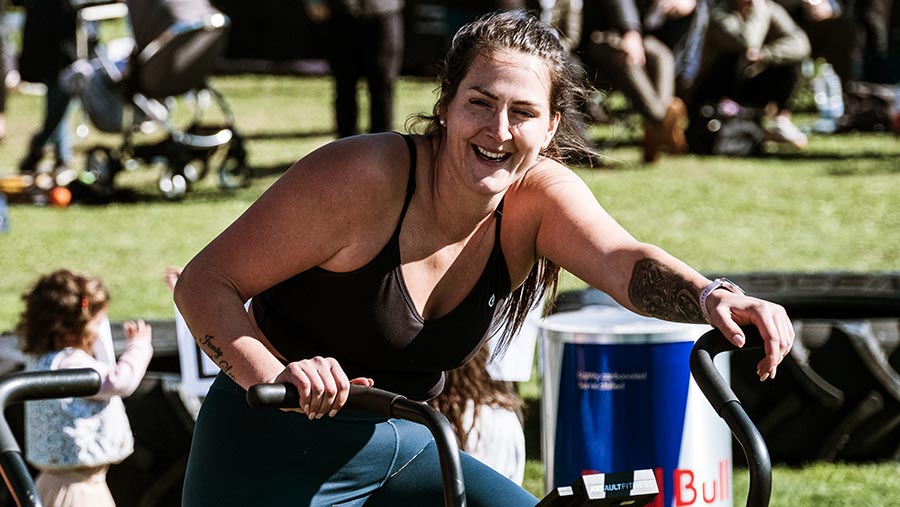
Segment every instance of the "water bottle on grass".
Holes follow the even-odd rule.
[[[813,128],[814,132],[825,133],[831,133],[835,131],[837,126],[837,121],[844,113],[844,105],[843,94],[840,79],[829,63],[823,62],[818,66],[818,70],[812,80],[815,102],[820,115]]]

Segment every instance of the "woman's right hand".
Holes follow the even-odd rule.
[[[272,382],[277,383],[290,383],[297,387],[300,399],[300,409],[287,409],[304,412],[310,419],[318,419],[327,414],[331,418],[342,408],[347,399],[351,384],[369,387],[375,384],[371,378],[356,378],[350,381],[335,358],[317,357],[289,363],[284,369]]]

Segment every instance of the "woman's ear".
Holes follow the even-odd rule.
[[[542,147],[545,151],[548,148],[552,141],[558,128],[561,116],[559,112],[557,111],[549,123],[549,128],[544,141]]]
[[[437,104],[437,108],[436,112],[440,118],[446,119],[447,111],[447,93],[442,89],[440,93],[440,97]]]

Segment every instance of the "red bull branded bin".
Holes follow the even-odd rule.
[[[545,486],[547,490],[570,484],[584,474],[653,469],[661,492],[650,507],[732,506],[732,440],[728,428],[715,413],[690,376],[689,355],[695,340],[711,328],[707,326],[672,323],[642,316],[616,306],[589,306],[576,311],[555,313],[541,323],[542,411],[542,440]],[[727,355],[722,355],[717,365],[725,378],[729,375]]]

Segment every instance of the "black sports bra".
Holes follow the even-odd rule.
[[[316,267],[297,274],[254,297],[252,303],[256,323],[277,351],[289,361],[322,356],[336,358],[349,377],[372,377],[376,387],[399,393],[416,400],[426,400],[440,394],[444,383],[443,372],[460,366],[470,359],[489,334],[495,311],[510,293],[510,277],[500,243],[502,201],[496,212],[496,225],[493,249],[476,285],[458,306],[440,318],[424,319],[416,309],[406,287],[401,270],[399,239],[402,223],[415,189],[416,148],[412,138],[404,135],[410,154],[410,171],[405,201],[394,232],[386,245],[368,264],[350,272],[335,272]]]

